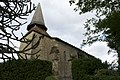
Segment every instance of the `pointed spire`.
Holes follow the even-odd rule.
[[[34,27],[34,25],[39,25],[38,27],[42,28],[42,29],[45,29],[46,32],[47,28],[45,27],[44,19],[43,18],[42,10],[41,9],[40,3],[37,6],[36,10],[35,11],[34,15],[33,16],[31,23],[28,25],[27,30],[29,31],[29,30]],[[41,25],[41,26],[40,26]]]

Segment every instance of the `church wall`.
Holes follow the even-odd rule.
[[[30,43],[28,47],[26,47],[28,44],[24,42],[21,42],[21,44],[20,44],[20,51],[23,51],[24,48],[25,48],[25,50],[27,50],[28,49],[31,48],[32,45],[32,43],[31,44]],[[32,49],[29,50],[28,51],[25,51],[24,55],[23,52],[19,54],[24,58],[26,59],[26,57],[29,59],[31,56],[30,55],[25,55],[25,53],[31,54],[32,51]],[[32,32],[30,34],[25,37],[26,39],[30,39],[31,41],[32,38],[34,33]],[[24,39],[21,40],[24,41]],[[27,56],[25,57],[25,56]],[[26,48],[25,47],[26,47]]]
[[[54,45],[55,44],[53,40],[51,38],[44,36],[41,34],[35,32],[34,34],[37,36],[34,40],[33,43],[34,45],[35,43],[39,38],[40,36],[41,38],[40,42],[38,46],[38,47],[32,50],[32,52],[35,52],[39,50],[41,51],[35,55],[33,56],[36,57],[36,55],[39,55],[38,59],[44,60],[48,60],[51,61],[51,59],[49,55],[50,55],[51,49]]]
[[[33,31],[34,32],[31,32],[28,36],[27,34],[26,38],[32,39],[33,35],[35,34],[36,36],[32,42],[29,46],[30,47],[36,43],[38,40],[40,36],[41,38],[39,45],[38,44],[37,48],[33,49],[28,51],[28,53],[32,53],[31,54],[35,53],[39,50],[41,51],[34,55],[28,56],[26,57],[29,59],[33,59],[38,57],[38,59],[52,61],[54,65],[53,66],[55,70],[54,72],[55,72],[54,74],[58,75],[60,79],[58,80],[62,80],[64,79],[68,80],[72,80],[71,65],[71,56],[74,57],[78,58],[78,53],[86,55],[84,54],[85,53],[76,48],[72,46],[65,42],[64,42],[57,38],[53,38],[45,36],[43,36],[43,35]],[[25,43],[21,43],[20,49],[23,49],[26,45]],[[21,55],[25,57],[24,53],[23,55],[22,53]],[[53,47],[57,49],[55,49],[53,51]],[[56,56],[58,60],[54,60],[56,59]],[[56,50],[58,50],[57,52],[56,54]]]
[[[58,48],[60,52],[60,59],[59,68],[61,76],[60,74],[60,76],[65,78],[66,76],[66,80],[72,80],[70,79],[72,75],[71,70],[71,61],[68,61],[72,58],[69,56],[76,56],[77,58],[77,54],[78,50],[69,45],[64,43],[60,41],[56,41],[58,46]],[[64,65],[64,66],[63,67],[63,65]]]

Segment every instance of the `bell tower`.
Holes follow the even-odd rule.
[[[44,35],[48,36],[50,35],[46,32],[47,30],[47,26],[46,28],[45,24],[42,12],[41,8],[40,3],[38,4],[32,19],[31,23],[27,26],[27,30],[30,31],[35,31]]]
[[[26,54],[25,54],[21,53],[22,57],[25,58],[30,59],[34,58],[39,55],[41,53],[42,53],[44,54],[43,55],[41,54],[42,55],[41,58],[45,60],[47,58],[45,58],[47,55],[47,53],[44,53],[43,52],[44,52],[44,46],[48,43],[43,43],[46,41],[44,40],[43,39],[43,35],[45,39],[45,37],[50,37],[50,36],[47,32],[47,26],[46,28],[43,16],[42,11],[40,4],[40,2],[37,6],[37,7],[30,23],[27,27],[28,32],[20,39],[24,42],[21,42],[20,49],[20,51],[24,51],[27,50],[27,51],[23,53],[28,53]],[[30,44],[28,46],[28,43],[25,43],[24,40],[32,40]],[[32,48],[34,45],[35,47],[35,43],[36,45],[38,41],[39,44],[38,47],[37,47],[33,49]],[[31,55],[32,53],[33,54],[36,53],[35,55]],[[38,54],[37,52],[40,50],[40,51]],[[30,55],[26,55],[29,54],[31,54]],[[43,49],[41,50],[42,47]],[[41,37],[41,39],[39,38]],[[40,39],[40,42],[39,40]],[[30,48],[32,49],[29,49]]]

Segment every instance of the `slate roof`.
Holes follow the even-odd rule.
[[[28,32],[32,27],[33,29],[34,25],[39,25],[37,26],[45,30],[46,32],[47,30],[47,26],[46,28],[43,16],[42,11],[40,4],[41,3],[38,4],[32,19],[30,24],[29,24],[27,28]]]

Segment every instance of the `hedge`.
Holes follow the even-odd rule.
[[[101,76],[93,76],[85,77],[88,79],[79,79],[82,80],[120,80],[120,76],[111,76],[103,75]],[[87,74],[87,76],[88,76],[88,75]]]
[[[35,60],[11,60],[13,61],[8,61],[4,63],[0,63],[0,80],[46,80],[44,79],[48,76],[51,76],[52,74],[52,70],[51,72],[52,68],[52,63],[47,61]]]
[[[108,70],[108,65],[101,62],[101,60],[94,58],[78,58],[80,59],[76,59],[72,61],[72,74],[73,80],[120,80],[120,77],[117,71],[112,70]]]
[[[56,80],[58,79],[54,76],[48,76],[48,78],[47,76],[45,80]]]

